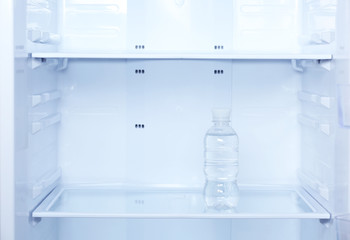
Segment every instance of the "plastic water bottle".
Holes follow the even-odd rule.
[[[238,137],[236,133],[230,125],[230,109],[213,109],[213,121],[214,125],[207,131],[204,142],[205,152],[205,157],[204,170],[206,181],[204,189],[204,195],[207,207],[216,209],[217,210],[225,210],[235,208],[238,203],[238,189],[237,185],[238,165]]]

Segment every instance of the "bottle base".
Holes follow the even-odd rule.
[[[218,210],[227,210],[232,209],[237,207],[239,199],[239,190],[236,182],[231,182],[211,181],[207,181],[204,190],[204,196],[207,208]]]

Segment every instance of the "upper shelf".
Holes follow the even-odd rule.
[[[275,60],[292,59],[319,60],[327,60],[332,59],[332,54],[303,54],[295,53],[297,54],[289,53],[271,53],[273,54],[265,53],[260,54],[246,53],[225,53],[219,54],[207,53],[154,53],[150,52],[146,53],[129,53],[125,52],[115,53],[82,53],[48,52],[38,52],[36,53],[32,53],[32,58],[69,58],[92,59],[221,59],[225,60],[236,59],[254,59],[269,60],[277,59]]]
[[[173,188],[166,188],[162,189],[158,188],[139,189],[127,188],[105,188],[77,187],[73,188],[63,187],[59,187],[54,190],[41,204],[33,213],[32,217],[38,218],[45,217],[52,217],[56,218],[63,217],[112,218],[232,218],[276,218],[283,219],[287,218],[320,219],[330,219],[330,214],[302,189],[288,188],[289,189],[258,187],[240,187],[238,195],[239,202],[236,208],[228,211],[219,211],[209,210],[206,208],[201,189]]]

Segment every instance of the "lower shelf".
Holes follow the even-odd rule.
[[[175,188],[147,188],[137,189],[133,188],[81,187],[58,187],[41,203],[33,213],[31,217],[40,218],[80,217],[93,218],[263,218],[326,219],[330,219],[330,214],[320,205],[304,190],[297,188],[253,187],[240,187],[239,194],[239,201],[237,207],[234,209],[223,211],[217,211],[206,208],[201,189]]]

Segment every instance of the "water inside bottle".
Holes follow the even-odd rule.
[[[204,170],[206,181],[204,188],[204,195],[206,204],[208,208],[213,208],[219,210],[224,210],[234,208],[237,206],[239,197],[239,192],[237,184],[238,166],[238,136],[229,124],[229,120],[226,113],[226,117],[219,118],[213,115],[214,125],[208,131],[205,137],[205,157]]]

